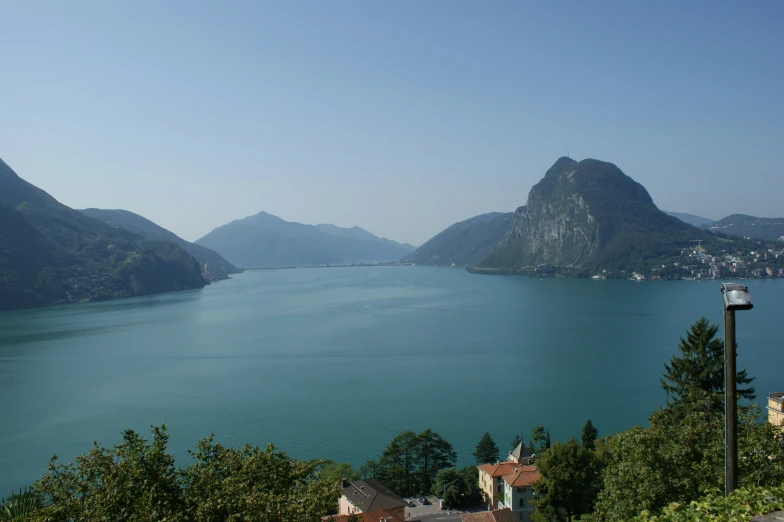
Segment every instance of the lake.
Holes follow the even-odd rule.
[[[588,417],[604,435],[647,422],[648,415],[665,401],[659,382],[664,363],[677,351],[678,339],[689,325],[703,315],[719,323],[723,314],[718,281],[643,282],[574,280],[472,275],[461,269],[422,267],[360,267],[249,271],[201,290],[114,301],[0,314],[0,497],[39,477],[53,452],[66,461],[89,450],[93,440],[113,445],[128,427],[149,435],[148,426],[169,423],[172,450],[181,464],[188,464],[187,450],[213,431],[220,442],[237,447],[247,442],[264,447],[270,441],[296,458],[329,458],[358,464],[377,456],[399,431],[432,428],[454,444],[460,464],[472,464],[471,452],[485,431],[489,431],[504,453],[517,431],[527,439],[534,424],[547,426],[554,441],[577,436]],[[784,280],[748,280],[755,309],[737,314],[739,365],[754,376],[760,403],[771,391],[784,391],[781,368]]]

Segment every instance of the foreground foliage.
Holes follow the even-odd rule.
[[[573,517],[591,512],[600,486],[598,478],[601,474],[602,464],[595,451],[580,444],[573,438],[563,444],[557,442],[543,453],[536,464],[542,478],[534,484],[533,489],[536,494],[534,520],[539,521],[571,521]]]
[[[22,520],[45,521],[95,520],[106,521],[226,521],[311,522],[337,509],[337,490],[334,483],[320,476],[319,471],[324,461],[298,461],[275,449],[270,443],[264,450],[247,445],[240,449],[226,448],[209,437],[199,442],[195,451],[190,451],[195,462],[186,468],[176,468],[172,455],[167,452],[168,434],[164,427],[152,427],[152,441],[146,440],[131,430],[124,432],[123,442],[111,448],[106,448],[96,443],[91,451],[76,458],[71,464],[59,465],[55,455],[48,465],[48,473],[33,485],[32,493],[44,501],[39,508]]]
[[[574,440],[553,446],[540,455],[537,464],[543,479],[533,487],[538,494],[536,519],[558,521],[582,515],[582,520],[618,522],[654,515],[684,518],[659,518],[654,520],[704,520],[694,513],[719,513],[717,520],[746,520],[735,517],[737,513],[750,513],[758,508],[744,507],[753,503],[728,504],[709,495],[724,488],[723,341],[716,337],[717,327],[702,318],[689,327],[679,346],[679,353],[666,364],[661,384],[667,396],[667,406],[656,411],[649,418],[649,427],[638,427],[599,439],[590,420],[584,426],[581,446]],[[746,490],[732,498],[752,498],[766,488],[776,488],[784,482],[784,448],[781,443],[783,429],[760,421],[761,409],[755,403],[738,407],[738,484]],[[753,379],[742,370],[737,374],[740,398],[754,398]]]
[[[630,520],[634,522],[740,522],[749,520],[753,516],[762,515],[776,511],[784,510],[784,485],[768,488],[763,487],[741,488],[735,491],[728,497],[719,492],[712,493],[698,500],[687,503],[673,503],[665,507],[661,515],[652,516],[647,511]]]

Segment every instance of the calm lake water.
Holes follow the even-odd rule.
[[[462,270],[418,266],[250,271],[202,290],[101,303],[0,314],[0,497],[39,477],[53,452],[66,461],[89,450],[92,440],[113,445],[127,427],[148,434],[148,425],[169,423],[172,449],[181,463],[188,463],[186,450],[213,431],[224,444],[239,446],[246,442],[262,446],[271,441],[296,458],[327,458],[359,464],[378,455],[391,438],[403,430],[432,428],[454,444],[461,464],[470,464],[475,443],[488,430],[505,452],[516,431],[528,436],[534,424],[546,425],[555,441],[578,435],[587,417],[605,434],[645,423],[650,412],[665,401],[658,382],[663,363],[676,351],[680,334],[701,315],[721,322],[722,312],[718,282],[648,282],[571,280],[471,275]],[[739,365],[754,376],[759,397],[784,388],[781,371],[784,325],[784,281],[749,281],[755,310],[738,313]]]

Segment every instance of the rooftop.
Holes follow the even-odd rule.
[[[521,468],[521,465],[515,462],[501,462],[493,464],[485,464],[478,466],[478,469],[487,473],[492,477],[500,477],[515,472],[515,470]]]
[[[462,522],[517,522],[511,509],[506,508],[504,509],[482,512],[461,514],[461,518]]]
[[[338,487],[340,491],[348,500],[353,505],[363,512],[383,510],[393,510],[407,505],[407,502],[376,480],[368,478],[364,480],[359,480],[351,482],[343,479]]]
[[[784,404],[784,392],[775,392],[769,394],[769,399]]]
[[[542,477],[534,465],[527,466],[523,465],[518,470],[503,476],[503,480],[512,487],[520,487],[531,486]]]

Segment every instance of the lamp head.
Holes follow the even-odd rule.
[[[721,290],[723,297],[725,310],[748,310],[753,308],[753,306],[747,286],[742,284],[728,283],[721,283]]]

